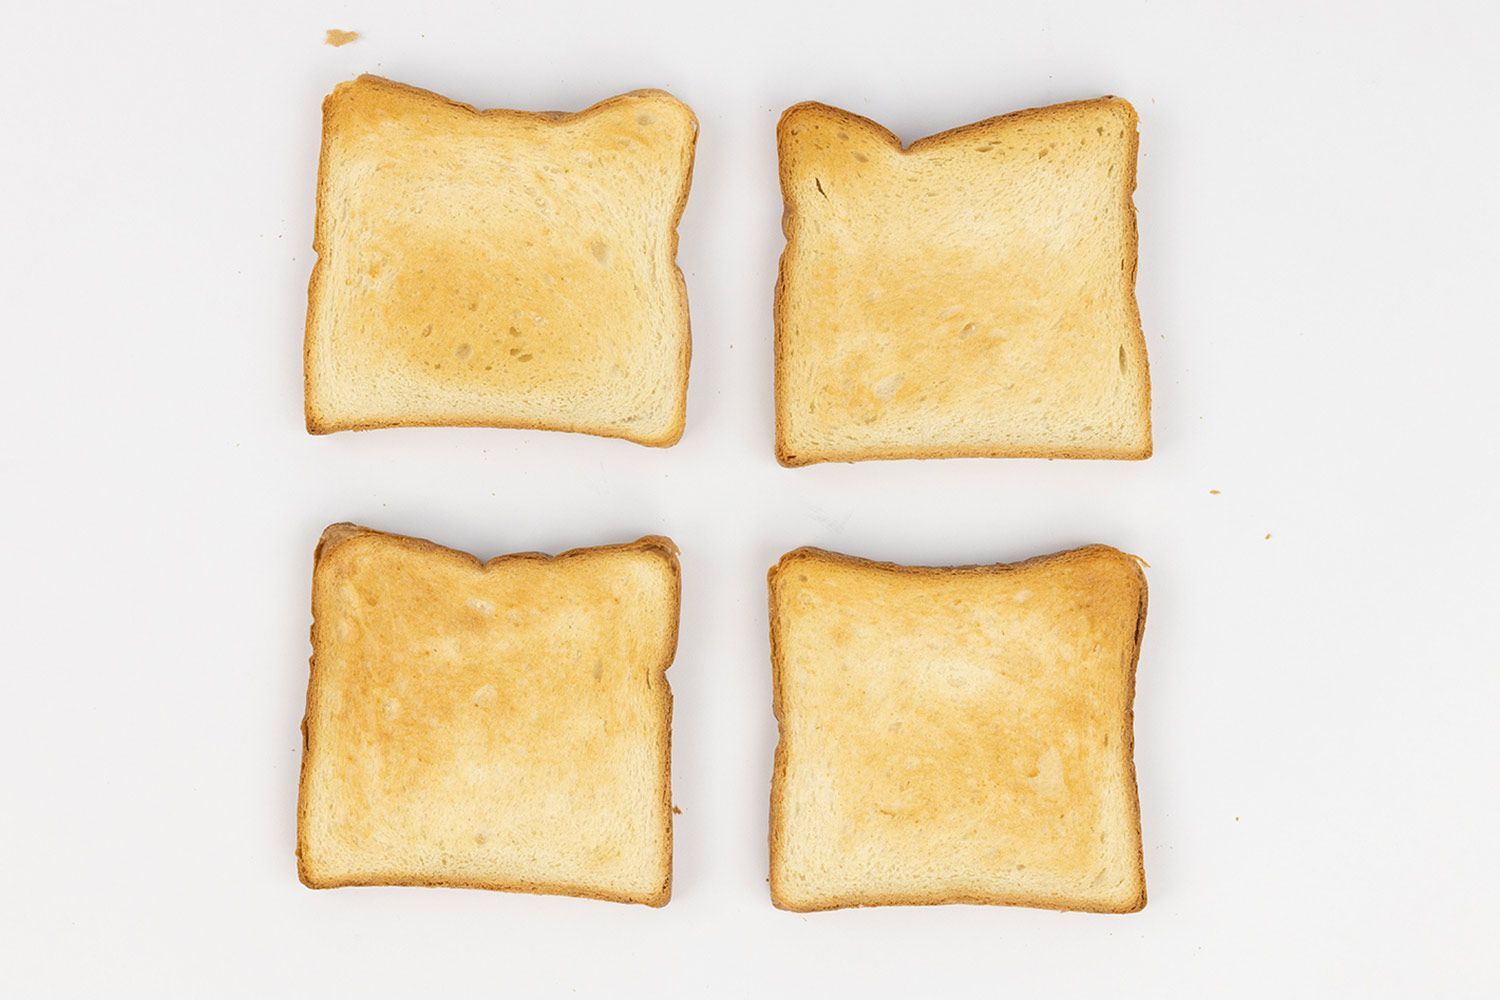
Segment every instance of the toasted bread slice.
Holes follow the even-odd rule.
[[[777,129],[786,239],[775,300],[777,451],[783,465],[870,459],[959,457],[1144,458],[1152,453],[1147,355],[1135,298],[1136,229],[1133,205],[1138,121],[1129,102],[1105,98],[1018,112],[925,138],[904,149],[896,136],[872,121],[822,104],[798,104],[785,112]]]
[[[788,553],[769,573],[775,713],[780,727],[771,798],[770,883],[775,906],[797,911],[893,904],[985,903],[1106,912],[1138,911],[1146,900],[1133,751],[1132,707],[1135,669],[1146,609],[1146,582],[1136,559],[1108,547],[1093,546],[1017,564],[937,569],[875,563],[807,548]]]
[[[311,278],[305,347],[306,419],[311,433],[402,425],[487,426],[580,431],[662,446],[677,442],[683,429],[690,346],[686,289],[676,262],[677,225],[689,191],[697,124],[690,109],[663,91],[633,91],[574,114],[483,111],[380,78],[365,76],[338,86],[325,101],[314,247],[319,257]]]
[[[668,539],[648,537],[632,544],[572,551],[553,558],[529,552],[484,562],[425,541],[339,523],[327,529],[317,549],[313,585],[312,655],[298,821],[299,874],[310,888],[361,885],[453,886],[582,896],[660,906],[670,897],[672,838],[669,770],[671,697],[664,674],[675,653],[680,590],[676,549]]]

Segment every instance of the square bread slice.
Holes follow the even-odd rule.
[[[680,587],[675,545],[651,536],[627,545],[575,550],[553,558],[530,552],[487,561],[424,541],[339,523],[325,530],[315,558],[311,665],[298,819],[298,858],[300,879],[312,888],[358,885],[450,886],[571,895],[660,906],[670,897],[672,842],[670,779],[671,695],[664,675],[676,651]]]
[[[1149,364],[1134,293],[1137,237],[1133,202],[1138,137],[1136,113],[1124,99],[1104,98],[1008,114],[922,139],[905,148],[894,134],[866,118],[813,102],[786,110],[777,130],[786,240],[775,298],[777,451],[783,465],[874,459],[959,457],[1146,458],[1151,453]]]
[[[677,442],[683,430],[690,347],[687,289],[675,261],[678,222],[689,191],[697,126],[692,110],[661,90],[642,90],[612,98],[575,114],[484,111],[375,76],[340,84],[324,102],[324,122],[305,348],[305,416],[311,433],[395,426],[487,426],[579,431],[663,447]]]
[[[1146,584],[1137,560],[1110,547],[1093,546],[1012,565],[928,569],[877,563],[812,549],[789,552],[769,573],[775,712],[780,728],[771,794],[770,881],[774,905],[796,911],[897,904],[983,903],[1104,912],[1132,912],[1146,905],[1143,858],[1133,752],[1134,675],[1146,608]]]

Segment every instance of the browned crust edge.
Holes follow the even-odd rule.
[[[388,533],[342,521],[324,529],[314,552],[314,576],[325,558],[348,541],[362,537],[380,537],[420,554],[441,556],[486,569],[515,560],[557,561],[621,551],[639,551],[657,555],[667,563],[673,580],[671,627],[666,656],[658,670],[660,706],[665,724],[659,750],[663,779],[660,806],[664,833],[662,866],[666,877],[657,891],[644,895],[626,895],[601,892],[584,885],[524,881],[500,882],[390,878],[379,876],[322,879],[308,869],[304,857],[304,830],[306,825],[307,787],[314,739],[308,725],[317,703],[317,663],[320,646],[316,586],[313,590],[313,623],[309,632],[313,651],[309,664],[309,679],[305,713],[301,726],[303,755],[299,776],[296,855],[299,880],[310,889],[321,889],[354,886],[405,886],[465,888],[552,895],[562,895],[662,907],[670,901],[672,885],[673,825],[671,786],[671,745],[673,698],[666,673],[675,659],[680,629],[681,575],[678,546],[667,536],[648,535],[629,543],[571,549],[554,556],[538,552],[523,552],[498,556],[482,562],[471,554],[416,537]]]
[[[913,566],[860,558],[813,547],[802,547],[786,553],[768,571],[768,602],[773,686],[772,709],[777,724],[778,738],[774,756],[768,833],[770,894],[777,909],[802,913],[851,908],[896,905],[918,906],[960,904],[1016,906],[1069,912],[1130,913],[1142,911],[1147,901],[1140,803],[1134,756],[1134,701],[1136,675],[1147,610],[1147,582],[1142,568],[1145,560],[1107,545],[1096,544],[1037,556],[1013,563],[975,564],[952,566]],[[1055,899],[976,893],[953,893],[940,895],[834,896],[817,905],[802,905],[789,901],[781,888],[780,856],[781,840],[781,791],[787,768],[777,594],[779,573],[796,559],[807,558],[911,576],[1002,574],[1045,563],[1061,563],[1101,554],[1118,556],[1134,565],[1140,588],[1139,609],[1128,669],[1123,747],[1130,790],[1130,799],[1136,843],[1137,870],[1141,891],[1138,897],[1122,907],[1100,906],[1087,899],[1062,902]]]
[[[480,109],[426,90],[365,73],[353,81],[342,82],[324,98],[320,152],[316,186],[313,250],[316,259],[309,281],[308,305],[304,327],[304,415],[307,432],[316,436],[346,430],[360,431],[398,427],[475,427],[572,432],[626,440],[652,447],[669,447],[679,442],[685,429],[692,340],[690,313],[685,277],[677,260],[680,235],[678,229],[691,189],[699,122],[692,108],[665,90],[654,88],[637,89],[603,100],[578,112],[532,112],[504,109]],[[420,99],[454,107],[482,117],[508,117],[521,120],[534,119],[560,123],[597,114],[631,98],[649,95],[666,97],[687,111],[693,132],[682,153],[682,182],[668,232],[672,267],[676,278],[678,311],[684,339],[678,382],[678,404],[675,424],[661,437],[638,436],[617,429],[558,421],[548,423],[520,421],[501,423],[472,420],[405,420],[350,422],[326,420],[316,412],[312,400],[311,346],[315,305],[321,293],[327,234],[325,206],[328,184],[328,152],[332,135],[330,105],[339,90],[364,81],[403,91]]]
[[[896,134],[869,118],[821,102],[800,102],[784,110],[777,123],[778,170],[783,199],[782,228],[786,243],[779,261],[773,300],[775,447],[778,462],[785,467],[797,467],[824,462],[949,458],[1015,458],[1141,460],[1149,458],[1154,450],[1151,420],[1151,388],[1149,356],[1135,291],[1138,262],[1138,228],[1133,198],[1136,189],[1139,140],[1138,114],[1128,100],[1110,95],[1100,97],[1020,110],[942,131],[904,145]],[[1128,162],[1124,175],[1123,198],[1128,226],[1130,309],[1145,371],[1145,390],[1141,399],[1147,440],[1143,449],[992,448],[936,448],[917,445],[875,450],[839,451],[793,454],[786,445],[782,418],[787,406],[782,373],[785,361],[784,334],[786,323],[785,288],[789,261],[796,236],[798,215],[784,133],[792,116],[808,109],[880,135],[901,155],[910,155],[1028,117],[1040,117],[1063,109],[1102,103],[1120,103],[1128,110],[1132,124]]]

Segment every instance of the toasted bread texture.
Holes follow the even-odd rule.
[[[984,903],[1105,912],[1139,911],[1146,899],[1133,750],[1133,681],[1146,609],[1146,582],[1137,560],[1110,547],[1093,546],[1012,565],[923,569],[871,562],[809,548],[788,553],[769,573],[775,712],[780,726],[771,797],[770,884],[775,906],[798,911],[894,904]]]
[[[298,863],[301,880],[312,888],[358,885],[452,886],[582,896],[660,906],[670,897],[672,845],[670,778],[671,695],[664,675],[675,653],[680,587],[675,545],[654,536],[626,545],[576,550],[553,558],[529,552],[484,562],[425,541],[339,523],[324,531],[314,569],[312,647],[298,820]]]
[[[1104,98],[1008,114],[922,139],[906,147],[884,127],[849,112],[810,102],[785,111],[777,130],[786,241],[775,296],[777,454],[783,465],[870,459],[959,457],[1146,458],[1151,452],[1149,364],[1134,293],[1138,243],[1133,200],[1138,135],[1136,113],[1124,99]]]
[[[684,426],[690,343],[686,286],[675,262],[678,222],[689,191],[697,126],[692,110],[661,90],[636,90],[573,114],[484,111],[378,77],[364,76],[338,86],[325,100],[314,247],[318,257],[311,280],[305,342],[306,425],[312,433],[394,426],[488,426],[579,431],[661,446],[677,442]]]

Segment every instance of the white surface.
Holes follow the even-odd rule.
[[[1491,3],[1244,5],[1210,18],[1194,4],[954,5],[927,1],[829,13],[806,1],[720,12],[710,4],[617,3],[587,16],[560,3],[428,5],[183,4],[76,11],[43,2],[9,11],[0,44],[4,318],[4,806],[0,977],[26,994],[90,992],[209,995],[504,994],[737,995],[1494,993],[1497,876],[1497,469],[1497,8]],[[1139,675],[1136,729],[1150,906],[1130,918],[963,906],[790,915],[771,908],[765,883],[767,794],[773,742],[763,573],[781,552],[804,543],[901,562],[1007,561],[1095,540],[1148,558],[1151,605]],[[675,690],[676,895],[666,910],[464,890],[304,890],[292,858],[312,547],[323,525],[345,518],[487,554],[671,535],[682,547],[685,591]],[[1145,463],[963,461],[778,468],[771,453],[770,300],[781,235],[772,125],[785,105],[818,98],[876,118],[907,139],[1017,108],[1104,93],[1127,95],[1141,112],[1139,297],[1152,359],[1156,456]],[[373,71],[481,105],[572,110],[628,88],[663,85],[697,109],[702,133],[680,248],[694,315],[694,354],[686,438],[670,451],[575,435],[420,429],[312,438],[302,430],[300,356],[322,94],[358,71]],[[341,50],[321,44],[330,26],[364,33]]]

